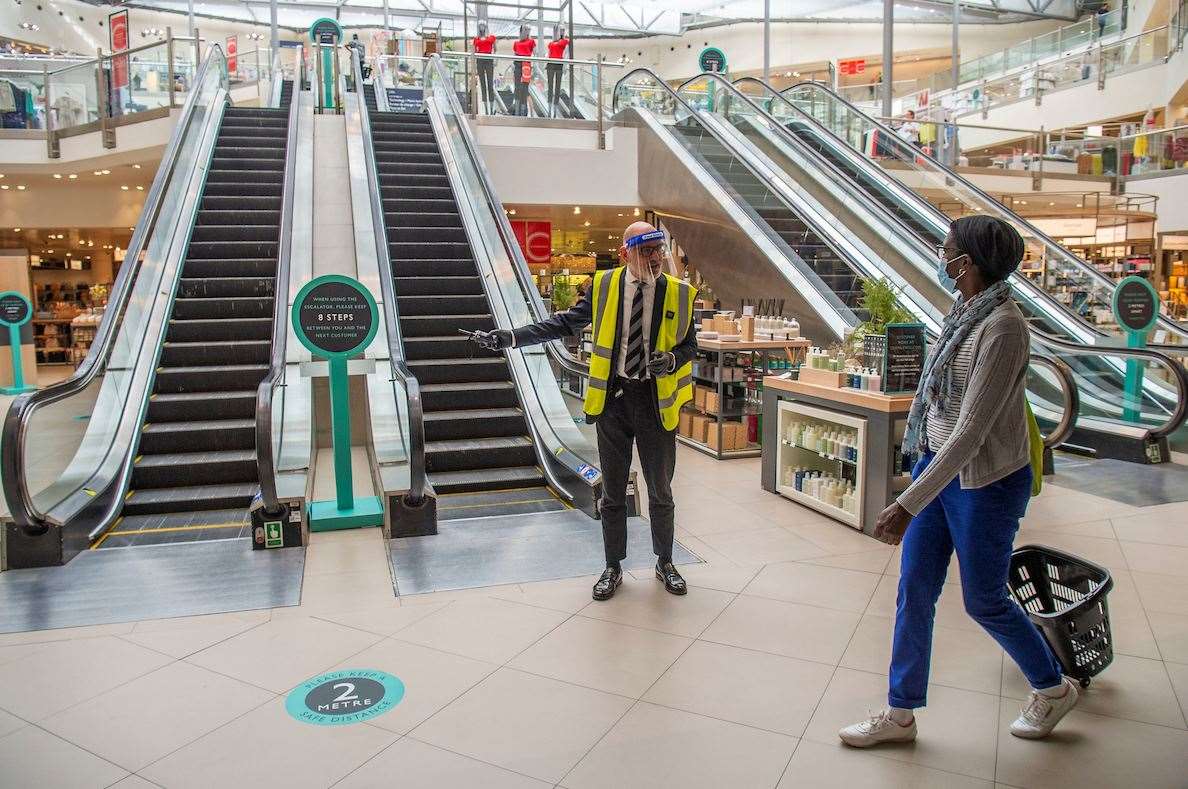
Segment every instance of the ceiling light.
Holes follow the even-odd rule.
[[[104,173],[100,170],[95,170],[97,171],[93,171],[93,175],[98,176],[100,176]]]
[[[633,208],[633,215],[637,217],[640,216],[640,212],[639,208],[635,208],[634,210]]]
[[[20,232],[22,228],[18,227],[16,227],[12,229],[15,232]]]
[[[140,191],[144,191],[144,187],[140,185],[136,185],[136,190]]]
[[[580,215],[581,211],[580,206],[574,206],[573,213],[576,215]]]
[[[0,189],[4,190],[8,190],[9,188],[10,187],[6,184],[2,185],[0,185]]]
[[[1055,202],[1049,202],[1049,206],[1055,206]]]
[[[104,169],[100,171],[103,175],[107,175],[111,173],[112,172],[108,169]]]
[[[587,227],[589,227],[591,223],[590,222],[589,220],[588,220],[584,222],[584,226]]]
[[[73,254],[69,251],[68,251],[65,253],[67,257],[69,257]]]
[[[62,174],[57,173],[53,174],[53,176],[54,179],[60,179],[64,176],[60,175]]]
[[[1028,204],[1027,201],[1021,200],[1019,201],[1018,201],[1020,205],[1026,205]]]
[[[0,173],[0,179],[2,179],[6,176],[4,174]]]
[[[1074,207],[1080,208],[1084,207],[1082,203],[1078,203],[1074,205],[1076,206]]]
[[[53,254],[54,250],[52,249],[47,249],[46,252],[48,254]]]
[[[77,179],[78,175],[76,174],[71,174],[67,177],[71,180]]]
[[[795,78],[799,78],[801,75],[799,71],[794,71],[791,76]]]
[[[515,209],[511,209],[509,212],[510,215],[516,215],[516,211]]]
[[[623,217],[626,216],[622,213],[618,213],[617,216],[619,217]]]
[[[129,190],[129,186],[125,185],[121,185],[121,187],[120,187],[122,191],[127,191]]]
[[[21,191],[27,190],[26,189],[26,185],[22,184],[18,185],[17,184],[17,189]]]
[[[792,76],[792,72],[790,71],[786,71],[785,73],[785,77],[790,77]]]
[[[135,169],[141,169],[141,165],[139,164],[134,164],[131,166]]]

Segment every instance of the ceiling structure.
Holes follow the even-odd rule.
[[[499,0],[499,5],[487,5],[486,11],[493,33],[503,36],[514,35],[521,24],[543,25],[548,31],[554,23],[568,21],[571,11],[576,34],[585,37],[644,37],[656,35],[679,35],[690,29],[702,29],[729,24],[764,20],[764,0],[657,0],[617,2],[609,0],[524,0]],[[439,29],[444,37],[463,36],[463,15],[474,18],[481,4],[478,0],[277,0],[279,26],[292,30],[303,30],[320,17],[335,17],[344,27],[384,28],[386,15],[388,28],[403,30]],[[880,22],[883,17],[883,0],[769,0],[772,22],[812,21]],[[1015,22],[1038,18],[1076,19],[1077,0],[961,0],[963,24]],[[270,20],[270,0],[196,0],[191,4],[195,16],[267,25]],[[952,15],[952,0],[895,0],[895,17],[898,22],[948,23]],[[190,0],[129,0],[122,5],[187,14]],[[103,0],[88,0],[98,5],[109,4]]]

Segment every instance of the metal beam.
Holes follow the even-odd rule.
[[[894,58],[893,41],[893,32],[895,0],[883,0],[883,16],[882,85],[882,113],[884,117],[891,117],[893,100],[893,62]]]

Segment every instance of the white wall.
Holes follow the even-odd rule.
[[[1127,179],[1126,192],[1138,194],[1149,194],[1158,197],[1156,231],[1160,233],[1188,231],[1188,200],[1183,199],[1188,192],[1188,170],[1172,175],[1153,176],[1148,178]]]
[[[763,68],[762,24],[746,23],[690,32],[680,37],[665,36],[654,39],[622,39],[578,40],[575,44],[575,57],[591,60],[599,51],[609,60],[625,55],[632,60],[632,66],[647,66],[667,80],[698,74],[697,57],[707,44],[724,50],[731,71],[745,71]],[[867,23],[818,23],[798,22],[773,25],[771,39],[771,66],[798,64],[866,56],[882,59],[882,25]],[[960,45],[963,59],[969,59],[1006,47],[1059,26],[1056,22],[1042,21],[1028,23],[1001,25],[965,25],[961,27]],[[894,46],[897,53],[926,50],[948,53],[951,45],[951,26],[944,24],[923,24],[901,23],[894,27]]]

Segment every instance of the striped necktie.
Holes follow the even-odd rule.
[[[627,354],[625,364],[625,370],[628,378],[635,379],[643,379],[645,371],[644,335],[643,319],[644,289],[642,283],[636,283],[635,293],[632,302],[627,345]]]

